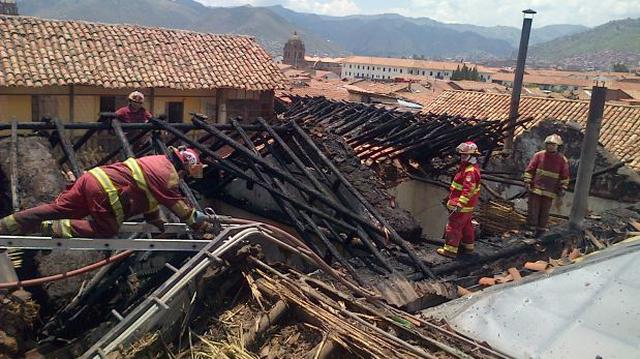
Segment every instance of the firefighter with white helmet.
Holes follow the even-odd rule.
[[[447,224],[445,230],[445,237],[446,241],[443,247],[437,249],[437,253],[444,256],[453,257],[458,256],[460,243],[464,252],[472,252],[474,248],[475,237],[472,222],[473,211],[479,199],[481,175],[477,159],[480,154],[478,147],[474,142],[468,141],[459,145],[456,149],[460,156],[461,162],[450,186],[450,193],[446,205],[450,212]]]
[[[120,108],[115,112],[116,116],[121,122],[126,123],[143,123],[148,122],[151,117],[152,117],[151,113],[144,108],[144,94],[139,91],[132,91],[128,96],[128,105]]]
[[[550,211],[554,198],[563,196],[569,184],[569,169],[568,162],[565,156],[560,153],[558,149],[563,143],[562,138],[557,134],[551,134],[545,138],[545,150],[536,153],[531,159],[524,173],[523,177],[528,193],[528,207],[527,226],[529,231],[537,236],[543,234],[546,230],[549,218]]]

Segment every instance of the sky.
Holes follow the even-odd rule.
[[[640,17],[640,0],[530,0],[526,1],[514,0],[196,0],[206,5],[215,6],[237,6],[249,4],[255,6],[263,6],[279,4],[294,11],[339,16],[362,14],[396,13],[411,17],[428,17],[442,22],[471,24],[487,26],[502,25],[520,27],[522,23],[522,10],[530,8],[538,12],[533,21],[534,27],[556,24],[579,24],[593,27],[617,19]]]

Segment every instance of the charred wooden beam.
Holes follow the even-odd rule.
[[[65,128],[60,120],[56,118],[52,120],[61,146],[64,153],[76,178],[80,177],[82,175],[82,171],[79,165],[74,151],[72,146],[69,141],[64,132]]]
[[[17,122],[15,119],[11,121],[11,131],[10,154],[10,176],[11,198],[12,207],[14,212],[19,211],[20,207],[19,203],[18,186],[18,143],[17,126]]]
[[[419,270],[431,278],[436,278],[433,274],[422,262],[404,240],[399,235],[392,226],[389,225],[384,217],[378,212],[376,208],[367,201],[362,195],[342,174],[335,166],[316,145],[310,137],[293,121],[291,124],[299,136],[306,142],[308,146],[314,150],[324,163],[338,179],[343,186],[356,197],[383,227],[383,230],[388,232],[393,242],[400,246],[411,258]]]

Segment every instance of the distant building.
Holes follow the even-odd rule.
[[[15,0],[0,0],[0,15],[18,15],[18,9],[17,4]]]
[[[222,123],[239,115],[245,119],[259,117],[270,118],[273,113],[274,90],[284,87],[286,80],[267,52],[250,36],[222,35],[128,25],[39,19],[32,17],[0,15],[0,121],[8,121],[14,118],[20,121],[38,121],[44,116],[58,118],[66,122],[95,121],[99,112],[110,112],[125,104],[127,94],[134,89],[145,93],[145,107],[155,115],[167,114],[171,122],[188,121],[190,112],[204,113],[213,121]]]
[[[450,80],[454,71],[463,65],[461,62],[448,62],[406,59],[378,57],[350,56],[343,61],[341,75],[342,78],[353,79],[361,78],[379,80],[412,79],[410,78],[426,78]],[[477,69],[480,81],[487,82],[491,82],[494,71],[479,65],[467,64],[467,67],[476,67]]]
[[[295,31],[294,34],[286,43],[284,47],[283,56],[283,63],[294,66],[295,68],[299,68],[306,67],[305,56],[305,47],[304,43]]]

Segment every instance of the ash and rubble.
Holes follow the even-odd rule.
[[[169,352],[180,358],[197,357],[286,358],[315,357],[505,357],[486,344],[459,335],[442,323],[411,314],[483,288],[483,278],[493,278],[496,283],[515,281],[513,267],[523,276],[534,271],[525,268],[527,262],[567,263],[576,248],[581,255],[600,249],[583,234],[566,232],[564,221],[559,220],[551,232],[538,242],[525,239],[517,229],[494,226],[479,237],[477,255],[464,256],[455,261],[437,256],[434,251],[441,244],[421,238],[421,228],[411,213],[395,205],[386,180],[355,151],[348,139],[314,123],[311,127],[300,123],[311,139],[371,207],[360,201],[339,179],[288,123],[297,117],[283,113],[278,121],[282,126],[277,131],[294,152],[291,157],[265,127],[250,134],[258,151],[243,152],[242,148],[253,148],[234,132],[226,139],[220,134],[208,147],[223,155],[229,166],[209,171],[205,182],[188,184],[201,192],[202,201],[224,202],[246,213],[255,213],[298,234],[317,255],[316,260],[300,260],[296,254],[262,244],[247,245],[225,256],[223,265],[208,268],[170,309],[170,323],[142,334],[110,354],[114,357],[136,358],[153,357]],[[126,316],[171,275],[166,262],[179,269],[187,257],[142,253],[114,266],[89,290],[100,295],[79,296],[85,315],[95,315],[96,320],[70,320],[62,307],[72,301],[80,286],[87,285],[95,273],[42,288],[48,293],[19,303],[25,308],[20,324],[14,324],[1,355],[17,356],[29,351],[56,358],[79,357],[119,322],[112,310]],[[44,138],[20,136],[19,145],[40,149],[34,155],[51,163],[43,170],[42,162],[20,169],[20,198],[27,206],[52,199],[64,185],[54,153]],[[627,238],[640,216],[640,207],[604,211],[586,221],[587,229],[605,247]],[[64,252],[34,254],[34,269],[24,274],[26,278],[72,269],[105,257],[101,252],[80,252],[75,259]],[[399,158],[403,175],[412,167],[435,181],[443,174],[439,169],[431,173],[411,164],[418,159],[414,152]],[[376,215],[381,215],[401,238],[393,239],[380,228]],[[451,161],[450,145],[444,153],[437,152],[430,161]],[[523,216],[512,209],[496,214],[517,222]],[[496,148],[499,138],[486,138],[482,149],[487,152]],[[411,253],[438,279],[430,279],[410,255]],[[0,308],[2,327],[15,320]],[[302,162],[315,182],[297,167],[293,156]],[[321,202],[313,189],[329,195]],[[411,140],[397,143],[408,147],[416,143]],[[320,261],[332,265],[329,273]],[[1,171],[9,174],[6,160]],[[335,223],[318,212],[334,217]],[[354,280],[354,270],[361,281]],[[385,142],[378,136],[376,144]],[[88,253],[96,258],[82,257]]]

